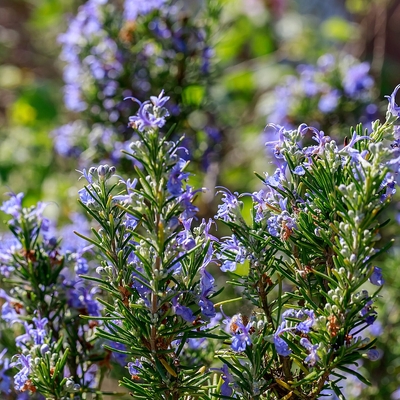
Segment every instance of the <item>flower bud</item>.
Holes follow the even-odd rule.
[[[49,348],[48,344],[43,344],[40,349],[40,353],[44,356],[48,351],[49,353]]]

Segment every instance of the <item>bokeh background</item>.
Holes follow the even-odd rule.
[[[302,122],[317,126],[340,141],[345,140],[351,126],[361,119],[367,129],[372,119],[383,117],[387,102],[383,96],[391,93],[400,80],[400,0],[224,0],[207,29],[207,48],[202,48],[207,78],[189,84],[180,96],[186,123],[179,131],[193,133],[193,186],[206,186],[209,190],[199,201],[202,215],[212,216],[216,210],[215,186],[220,185],[239,192],[257,190],[261,182],[252,172],[273,171],[272,156],[265,150],[264,142],[268,140],[268,133],[263,130],[269,121],[295,127]],[[5,192],[25,192],[27,205],[41,200],[49,202],[48,215],[62,225],[68,223],[72,214],[78,210],[77,192],[81,186],[76,170],[100,160],[92,156],[86,158],[88,143],[79,141],[78,152],[59,151],[61,126],[79,120],[91,128],[94,122],[88,116],[66,107],[64,93],[66,61],[59,57],[63,48],[58,37],[69,29],[72,18],[86,1],[79,0],[0,0],[0,199],[6,199]],[[378,338],[382,358],[374,363],[365,361],[363,367],[372,383],[371,388],[349,379],[347,390],[347,399],[400,399],[400,284],[399,259],[400,253],[399,220],[400,204],[398,200],[390,213],[391,222],[382,241],[396,236],[396,244],[380,262],[387,282],[382,294],[382,302],[377,305],[378,319],[371,329]],[[201,11],[204,1],[186,0],[188,17],[201,22]],[[163,87],[156,79],[151,85],[158,88],[156,96]],[[129,171],[129,165],[121,162],[123,171]],[[137,111],[132,102],[131,114]]]

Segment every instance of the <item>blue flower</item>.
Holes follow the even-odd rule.
[[[295,167],[295,169],[293,171],[294,174],[302,176],[303,175],[305,175],[305,171],[304,167],[300,165],[300,166]]]
[[[305,358],[305,362],[311,366],[314,366],[319,360],[320,362],[320,358],[317,353],[317,348],[318,350],[319,345],[312,345],[310,341],[306,338],[301,338],[299,343],[309,351],[309,355]]]
[[[251,345],[251,340],[249,330],[251,327],[250,323],[245,326],[242,323],[238,322],[238,331],[239,332],[234,335],[232,340],[231,347],[234,351],[239,352],[245,351],[246,347],[250,345]]]
[[[11,376],[9,376],[7,372],[10,369],[9,360],[8,358],[3,358],[7,351],[7,349],[4,349],[0,354],[0,367],[1,365],[0,374],[0,393],[10,394],[11,392],[11,387],[12,381]]]
[[[18,300],[8,296],[4,289],[0,289],[0,298],[4,299],[5,301],[1,309],[1,316],[3,320],[10,324],[12,324],[16,322],[20,322],[21,313],[20,309],[18,313],[16,311],[16,307],[14,306],[22,306]]]
[[[370,281],[373,285],[382,286],[384,283],[385,282],[382,275],[382,270],[379,268],[375,266],[374,268],[373,266],[373,271],[369,279]]]
[[[228,367],[225,363],[221,369],[222,374],[222,378],[224,382],[221,387],[221,395],[224,396],[231,396],[234,390],[230,387],[229,383],[233,382],[233,378],[229,371]]]
[[[87,274],[89,270],[89,266],[87,262],[87,260],[82,257],[78,257],[74,270],[78,275]]]
[[[339,98],[340,98],[340,94],[338,90],[333,90],[321,96],[321,97],[318,104],[318,109],[324,113],[329,113],[335,110],[338,104]]]
[[[369,349],[366,354],[368,359],[372,361],[376,361],[380,359],[381,357],[381,352],[379,350],[375,349]]]
[[[150,101],[153,103],[154,107],[163,107],[170,98],[169,96],[164,96],[164,90],[162,90],[159,95],[158,97],[154,96],[150,96]],[[153,0],[153,3],[155,3],[155,7],[159,8],[158,7],[166,0]],[[147,0],[142,3],[146,3],[148,5],[152,2],[148,0]]]
[[[274,188],[284,189],[283,188],[282,184],[286,179],[284,173],[281,168],[277,168],[275,172],[272,176],[268,176],[268,174],[266,174],[265,184]]]
[[[207,257],[202,266],[200,269],[200,274],[201,278],[200,280],[201,296],[204,297],[208,296],[214,292],[215,290],[215,280],[213,276],[206,270],[206,267],[210,261],[210,257]]]
[[[228,271],[231,272],[235,271],[237,267],[237,265],[236,261],[226,260],[224,260],[224,261],[221,267],[220,266],[221,271],[226,272]]]
[[[280,234],[281,227],[278,221],[278,215],[274,215],[267,219],[267,226],[269,234],[273,236],[278,237]]]
[[[81,201],[84,205],[88,207],[96,204],[96,200],[97,196],[91,184],[88,186],[83,188],[78,191],[79,196]]]
[[[140,372],[140,368],[141,370],[143,367],[141,363],[137,358],[135,361],[136,362],[129,362],[127,366],[128,368],[129,373],[133,376],[137,376]]]
[[[281,335],[287,330],[286,328],[286,324],[284,321],[278,328],[274,335],[274,339],[273,339],[276,351],[279,355],[284,356],[288,356],[291,354],[291,350],[285,340],[281,338]]]
[[[11,215],[15,218],[18,218],[22,208],[22,200],[25,194],[21,193],[20,193],[16,195],[12,193],[9,193],[10,197],[10,199],[4,202],[0,208],[0,210],[1,210],[7,214]]]
[[[267,125],[265,129],[265,133],[267,133],[268,128],[272,128],[272,130],[276,134],[277,132],[278,136],[278,140],[268,141],[265,144],[266,147],[272,147],[274,152],[275,157],[279,159],[283,159],[284,157],[281,151],[284,145],[286,138],[285,133],[286,135],[286,131],[284,127],[279,125],[271,123]],[[268,130],[269,133],[271,131],[269,130]]]
[[[399,89],[400,89],[400,85],[397,85],[393,92],[390,96],[385,96],[388,100],[389,101],[388,110],[393,116],[398,117],[400,116],[400,108],[396,103],[396,95]]]
[[[370,69],[370,65],[366,62],[360,63],[350,67],[347,71],[345,76],[343,80],[343,84],[345,92],[348,96],[353,97],[360,97],[361,94],[370,88],[371,88],[374,82],[372,78],[368,73]]]
[[[206,317],[209,318],[211,318],[215,317],[216,313],[213,302],[207,298],[203,297],[201,297],[199,301],[199,305],[201,309],[202,314]]]
[[[191,323],[192,322],[196,319],[191,309],[185,306],[180,305],[175,299],[175,302],[173,301],[174,306],[173,306],[176,315],[181,317],[186,321]]]
[[[46,318],[39,318],[35,317],[34,316],[33,321],[36,327],[36,329],[31,328],[28,332],[31,337],[35,345],[40,345],[44,344],[44,340],[47,334],[45,327],[48,323],[48,319]]]
[[[157,10],[161,8],[166,1],[167,0],[125,0],[124,5],[124,18],[129,21],[135,21],[139,15],[145,15],[149,13],[153,10]]]
[[[196,242],[193,236],[190,228],[192,222],[192,218],[190,218],[186,220],[181,221],[184,228],[184,230],[178,233],[176,240],[176,243],[181,246],[186,250],[188,251],[195,247],[196,246]]]
[[[225,189],[223,191],[219,191],[216,193],[223,193],[223,197],[221,200],[223,204],[218,205],[218,209],[217,213],[215,217],[227,222],[232,220],[232,213],[239,207],[239,203],[237,197],[237,193],[233,194],[227,189],[223,188]]]
[[[207,317],[211,318],[215,317],[216,313],[213,302],[207,297],[214,293],[215,289],[215,280],[212,276],[206,269],[207,264],[211,261],[211,256],[207,256],[207,257],[200,269],[200,276],[201,274],[200,283],[200,296],[199,305],[201,309],[202,314]]]
[[[182,183],[185,180],[189,177],[189,173],[183,172],[183,168],[186,166],[186,162],[184,159],[180,159],[171,169],[169,178],[167,184],[167,188],[170,193],[174,196],[179,196],[183,192]]]
[[[198,208],[192,203],[194,198],[195,194],[199,192],[201,190],[197,190],[193,191],[191,187],[187,184],[186,189],[178,199],[180,203],[183,208],[183,213],[182,211],[181,219],[186,220],[192,218],[197,214],[198,210]]]
[[[76,309],[81,313],[83,313],[86,315],[96,316],[100,316],[100,303],[93,297],[96,291],[94,288],[90,290],[82,286],[74,288],[69,291],[69,297],[68,304],[72,307]]]
[[[31,355],[26,356],[22,354],[21,353],[18,357],[17,361],[11,364],[10,366],[12,366],[21,367],[20,371],[14,376],[14,383],[15,389],[22,391],[29,378],[29,375],[31,371]]]
[[[172,298],[172,308],[176,315],[181,317],[186,321],[191,323],[192,322],[196,319],[191,309],[178,303],[178,299],[179,295],[178,295]]]
[[[304,310],[303,312],[306,316],[307,314],[307,319],[304,321],[300,322],[297,326],[297,330],[305,334],[307,334],[309,333],[312,326],[314,325],[315,321],[314,311],[312,310]]]
[[[159,97],[163,95],[163,90],[158,98],[153,96],[153,103],[149,101],[141,102],[137,99],[133,97],[129,98],[136,102],[140,105],[139,109],[136,115],[129,117],[129,125],[134,128],[141,132],[145,130],[150,129],[162,128],[166,122],[165,117],[169,116],[169,113],[167,109],[154,104],[164,104],[170,98],[166,97]],[[154,99],[158,99],[157,101]]]
[[[245,351],[247,346],[251,344],[251,331],[253,326],[253,322],[249,322],[244,326],[243,318],[241,314],[237,314],[230,318],[225,315],[226,319],[222,322],[227,325],[227,329],[232,336],[232,340],[231,347],[235,352],[241,352]]]
[[[243,263],[246,258],[246,250],[241,244],[238,240],[235,235],[230,236],[232,237],[228,237],[222,238],[225,239],[221,244],[220,249],[221,255],[219,255],[219,259],[223,260],[223,264],[220,269],[224,272],[229,271],[235,271],[237,263]],[[230,260],[231,256],[235,256],[235,260]]]

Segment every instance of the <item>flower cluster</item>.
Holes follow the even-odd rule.
[[[265,144],[273,150],[278,167],[273,175],[259,176],[265,187],[258,192],[242,195],[225,192],[216,217],[232,229],[233,236],[223,238],[217,247],[217,257],[222,263],[222,271],[232,274],[232,282],[255,307],[251,319],[238,315],[226,320],[232,339],[230,352],[222,350],[219,354],[226,364],[223,370],[224,392],[231,397],[246,398],[262,394],[270,398],[287,398],[294,394],[299,398],[318,398],[321,392],[328,387],[339,397],[342,373],[354,375],[363,382],[367,382],[361,374],[351,367],[364,357],[375,361],[381,356],[370,337],[377,315],[374,303],[384,282],[381,269],[375,265],[375,259],[390,246],[382,247],[378,244],[380,225],[376,216],[386,208],[392,199],[399,170],[398,148],[392,145],[398,116],[395,100],[397,90],[390,96],[386,122],[374,121],[370,135],[359,124],[350,139],[342,147],[318,129],[302,124],[294,131],[272,123],[267,128],[275,132],[275,140],[270,140]],[[239,197],[250,196],[253,202],[251,223],[246,222]],[[250,266],[246,274],[236,268],[237,263],[246,263]],[[353,92],[368,88],[368,79],[363,86],[347,88]],[[303,145],[305,136],[310,134],[315,144]],[[378,290],[368,290],[362,286],[369,281]]]
[[[67,109],[79,114],[78,120],[60,127],[53,132],[55,148],[62,156],[79,157],[81,166],[100,161],[119,163],[122,149],[127,151],[133,131],[125,125],[132,108],[128,101],[123,101],[125,97],[148,98],[151,92],[164,86],[172,98],[168,107],[171,117],[170,126],[176,123],[185,128],[188,138],[195,146],[204,136],[200,131],[216,130],[211,119],[212,109],[203,102],[204,94],[211,82],[211,71],[210,60],[213,54],[210,43],[212,30],[219,11],[218,3],[208,2],[197,11],[177,0],[128,0],[124,2],[88,0],[79,9],[77,15],[70,19],[67,31],[58,38],[62,48],[61,59],[66,63],[64,69],[64,101]],[[204,114],[204,126],[188,129],[187,118],[196,109]],[[211,134],[206,137],[207,147],[212,148],[218,135]],[[94,151],[87,152],[88,143]]]
[[[93,345],[92,341],[96,325],[79,317],[100,315],[101,305],[95,298],[95,288],[88,282],[79,277],[92,269],[84,256],[89,249],[83,241],[66,233],[62,245],[51,222],[42,215],[46,205],[41,203],[31,207],[23,207],[23,194],[10,194],[10,199],[3,203],[1,210],[12,217],[8,224],[13,237],[7,237],[2,242],[1,268],[3,289],[0,290],[0,297],[3,302],[1,309],[1,321],[4,334],[3,340],[15,333],[15,349],[17,354],[9,358],[5,358],[5,351],[2,352],[2,377],[0,383],[0,390],[2,395],[11,395],[14,391],[18,399],[30,398],[43,399],[42,395],[48,398],[62,399],[72,393],[80,393],[97,384],[96,378],[98,363],[109,357],[99,343]],[[83,221],[79,221],[82,229],[86,225]],[[7,353],[8,357],[12,355],[10,348]],[[65,227],[64,233],[71,228]]]
[[[385,122],[373,121],[370,132],[359,124],[342,146],[320,129],[302,124],[295,130],[273,123],[268,125],[268,147],[274,155],[277,167],[273,174],[259,175],[263,187],[258,192],[241,194],[219,187],[222,200],[214,218],[232,232],[218,240],[213,232],[214,220],[198,220],[197,196],[204,190],[189,186],[192,173],[183,139],[172,140],[173,127],[163,134],[173,112],[164,91],[143,102],[127,93],[139,111],[125,120],[134,133],[133,140],[122,143],[126,153],[133,161],[133,177],[118,176],[115,167],[105,164],[81,170],[84,186],[78,192],[80,204],[94,223],[90,230],[82,216],[72,216],[79,228],[74,238],[65,230],[63,244],[49,220],[43,216],[46,204],[24,207],[23,194],[13,195],[0,208],[11,217],[8,225],[13,236],[1,243],[0,270],[5,288],[0,290],[2,323],[15,337],[15,356],[0,352],[0,390],[6,395],[36,396],[60,400],[68,398],[86,399],[89,394],[103,395],[102,380],[114,361],[120,364],[120,382],[134,397],[159,400],[191,398],[219,398],[318,399],[328,388],[340,397],[343,374],[350,374],[364,382],[368,382],[354,367],[363,358],[376,361],[382,356],[375,343],[380,330],[375,303],[384,281],[384,271],[376,264],[389,246],[379,243],[382,224],[379,218],[393,198],[400,168],[400,150],[396,124],[400,111],[395,99],[399,86],[390,97]],[[114,6],[103,0],[89,0],[81,9],[64,41],[77,56],[74,60],[104,83],[119,79],[124,72],[109,48],[101,52],[101,43],[106,42],[104,10],[112,11]],[[125,1],[126,23],[142,17],[157,38],[180,26],[162,25],[162,18],[170,18],[169,0],[146,2]],[[371,82],[365,65],[360,64],[342,81],[344,93],[360,101],[369,91]],[[240,292],[240,298],[215,301],[220,292],[211,271],[218,268],[230,277],[229,285]],[[81,96],[85,89],[70,80],[70,90],[74,105],[83,112],[92,101]],[[314,73],[306,68],[302,72],[302,85],[309,98],[317,89]],[[230,304],[243,299],[252,312],[236,311],[231,318],[224,313]],[[87,44],[85,58],[81,58],[82,40],[98,41],[99,49]],[[330,69],[329,59],[320,60],[320,68]],[[142,29],[135,23],[131,36]],[[250,209],[246,209],[243,199],[250,200]],[[68,154],[68,145],[59,147]],[[184,42],[172,41],[178,48]]]
[[[199,388],[209,374],[199,375],[191,360],[196,340],[220,337],[211,332],[215,324],[209,321],[217,316],[212,299],[216,295],[215,282],[209,271],[216,238],[210,233],[211,223],[204,221],[195,229],[191,228],[198,209],[193,203],[197,192],[187,184],[189,174],[186,170],[189,164],[179,156],[186,151],[179,142],[172,142],[160,134],[159,129],[163,126],[168,113],[164,106],[168,99],[163,92],[157,97],[151,97],[151,101],[140,102],[137,114],[129,118],[130,124],[135,130],[139,139],[130,144],[130,155],[141,168],[135,167],[137,179],[127,180],[115,175],[115,168],[107,165],[101,165],[82,172],[88,184],[79,191],[81,204],[99,225],[99,230],[94,230],[95,238],[87,238],[103,255],[104,260],[96,270],[100,278],[86,277],[97,282],[109,293],[109,301],[102,301],[104,327],[97,329],[97,336],[124,346],[125,351],[112,346],[115,351],[131,355],[126,366],[132,378],[125,378],[120,382],[132,392],[150,398],[181,398],[182,393],[198,393],[206,390]],[[146,382],[150,373],[154,378],[153,385],[140,385],[138,381]],[[201,342],[203,350],[209,344]]]
[[[329,129],[331,135],[339,136],[342,129],[360,122],[367,126],[379,115],[375,95],[373,91],[374,81],[370,73],[370,65],[366,62],[361,62],[348,54],[336,56],[329,54],[325,54],[318,59],[316,65],[306,64],[298,66],[296,75],[288,76],[284,84],[276,87],[267,117],[268,121],[291,129],[304,122],[311,124],[320,129]]]

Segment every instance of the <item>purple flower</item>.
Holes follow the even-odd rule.
[[[340,95],[338,90],[332,90],[325,94],[321,96],[318,105],[319,110],[324,113],[329,113],[335,110],[338,104],[339,99]]]
[[[129,373],[133,376],[135,376],[139,374],[140,372],[140,368],[141,370],[143,366],[139,360],[140,359],[137,359],[133,362],[129,362],[127,366],[128,368]]]
[[[11,215],[15,218],[18,218],[22,208],[22,200],[25,194],[21,193],[20,193],[16,195],[12,193],[9,193],[10,199],[4,202],[0,208],[0,210],[1,210],[7,214]]]
[[[126,187],[127,194],[125,195],[121,195],[113,196],[113,200],[124,202],[131,202],[132,200],[132,196],[135,192],[135,188],[137,184],[138,180],[136,178],[131,181],[131,179],[126,180],[126,181],[121,178],[119,182],[120,183],[124,184]]]
[[[372,284],[378,286],[382,286],[384,283],[385,282],[382,275],[382,270],[378,267],[374,266],[376,267],[373,267],[373,271],[369,279]]]
[[[236,324],[238,328],[232,339],[231,347],[234,351],[239,352],[245,351],[246,347],[250,345],[251,345],[250,330],[252,326],[253,325],[249,322],[245,327],[242,322],[238,321],[237,320]]]
[[[189,177],[189,173],[182,172],[184,167],[185,167],[186,163],[185,159],[180,159],[171,169],[169,178],[167,184],[167,188],[170,193],[174,196],[179,196],[183,192],[182,183],[184,181]]]
[[[35,317],[34,316],[33,321],[36,327],[36,329],[30,329],[29,333],[31,336],[35,345],[42,345],[47,334],[46,330],[44,329],[48,322],[48,318],[39,318]]]
[[[214,293],[215,289],[215,280],[212,276],[206,269],[206,267],[211,260],[211,256],[207,256],[207,257],[200,269],[200,296],[199,305],[201,309],[202,314],[207,317],[211,318],[215,317],[216,313],[213,302],[207,297]]]
[[[220,370],[222,373],[222,378],[224,382],[221,387],[221,395],[224,396],[231,396],[233,392],[233,390],[229,384],[233,382],[233,378],[229,371],[228,367],[225,363],[222,368]]]
[[[33,342],[34,340],[34,333],[35,329],[34,329],[32,324],[27,324],[29,323],[25,322],[24,321],[25,333],[16,337],[15,342],[16,342],[16,346],[22,348],[28,344],[29,342]],[[38,340],[40,340],[40,335],[35,335],[38,336]],[[47,332],[44,332],[43,339],[46,333]],[[37,344],[44,344],[42,343],[34,343]]]
[[[160,9],[158,8],[162,7],[166,0],[125,0],[124,7],[124,16],[126,20],[131,21],[136,20],[139,15],[145,15],[149,13],[153,10]]]
[[[306,338],[301,338],[300,340],[300,344],[308,350],[309,354],[305,359],[305,362],[311,366],[314,366],[319,360],[320,362],[320,358],[317,353],[317,348],[318,350],[319,345],[312,345],[310,341]]]
[[[389,173],[388,173],[382,183],[380,189],[386,189],[385,194],[384,192],[381,196],[381,201],[383,202],[387,199],[394,195],[396,192],[396,185],[397,183],[393,174]]]
[[[303,175],[305,175],[305,170],[303,166],[297,166],[293,171],[294,174],[302,176]]]
[[[381,357],[381,352],[379,350],[375,349],[369,349],[366,354],[368,359],[372,361],[376,361],[380,359]]]
[[[219,257],[224,261],[220,269],[224,272],[229,271],[235,271],[237,263],[243,263],[246,258],[246,250],[237,239],[235,235],[230,236],[232,237],[226,237],[224,241],[221,243],[220,252],[222,253]],[[236,257],[234,261],[230,259],[230,253]]]
[[[92,185],[88,185],[88,186],[81,189],[78,192],[80,199],[80,200],[85,206],[89,207],[96,204],[96,201],[97,195]]]
[[[274,339],[273,339],[276,351],[279,355],[284,356],[288,356],[291,354],[291,350],[285,340],[281,338],[281,335],[287,330],[285,321],[277,328],[277,330],[274,335]]]
[[[286,180],[285,176],[281,168],[277,168],[275,172],[272,176],[267,176],[267,173],[266,175],[265,184],[274,188],[278,188],[281,189],[283,188],[282,183],[283,182]]]
[[[273,236],[277,237],[280,235],[280,231],[281,227],[278,221],[278,215],[274,215],[267,219],[267,226],[269,234]]]
[[[396,95],[399,89],[400,89],[400,85],[397,85],[393,92],[390,96],[385,96],[388,100],[389,101],[388,110],[393,116],[398,117],[400,116],[400,107],[397,105],[396,100]]]
[[[215,280],[211,274],[206,270],[206,266],[210,263],[211,260],[210,257],[207,257],[204,262],[200,269],[200,277],[201,275],[200,281],[201,297],[205,297],[208,296],[214,292],[215,286]]]
[[[232,335],[232,342],[231,347],[234,351],[239,352],[245,351],[246,347],[251,344],[251,330],[253,326],[253,322],[248,322],[245,326],[244,324],[242,315],[240,314],[235,315],[231,318],[227,317],[224,313],[225,319],[223,322],[226,326],[226,330]]]
[[[201,311],[204,316],[208,318],[212,318],[215,317],[216,313],[215,308],[213,302],[209,299],[205,297],[201,297],[199,301],[199,305],[201,309]]]
[[[210,59],[214,56],[214,52],[215,53],[213,49],[207,46],[203,49],[202,53],[202,57],[201,72],[204,74],[206,74],[210,72]]]
[[[106,97],[113,96],[114,94],[110,87],[119,85],[115,81],[120,75],[123,70],[119,57],[117,44],[109,35],[103,27],[103,8],[106,1],[102,0],[90,0],[79,8],[77,16],[70,21],[67,32],[59,36],[59,41],[63,46],[61,58],[68,63],[64,69],[64,79],[65,83],[64,92],[64,100],[66,107],[72,111],[80,112],[87,109],[88,105],[84,99],[87,90],[85,85],[82,84],[86,78],[91,76],[97,84],[101,83],[101,87],[105,90],[100,94]],[[104,108],[109,108],[110,100],[106,98],[103,103]]]
[[[8,358],[3,358],[7,351],[7,349],[4,349],[0,354],[0,367],[1,365],[0,374],[0,393],[9,394],[11,393],[11,387],[12,381],[11,377],[7,373],[10,367]]]
[[[149,295],[151,292],[150,286],[147,280],[144,279],[139,273],[143,272],[142,268],[138,267],[134,273],[132,275],[132,288],[136,289],[136,290],[141,298],[147,306],[150,306]]]
[[[307,310],[307,309],[302,312],[306,315],[307,315],[307,319],[304,321],[300,322],[297,326],[297,330],[305,334],[307,334],[309,333],[311,328],[314,324],[315,322],[315,318],[314,311],[312,310]]]
[[[89,269],[89,264],[88,266],[87,260],[82,257],[78,257],[77,261],[76,262],[75,268],[74,268],[76,273],[79,275],[83,275],[88,273]]]
[[[20,322],[21,310],[22,306],[17,299],[11,298],[13,297],[8,296],[4,289],[0,289],[0,298],[4,299],[5,301],[1,309],[1,316],[3,320],[10,324],[12,324],[16,322]],[[18,309],[18,312],[15,310]]]
[[[87,134],[87,128],[82,121],[78,120],[64,125],[59,127],[51,132],[54,142],[54,146],[57,153],[64,157],[78,157],[82,153],[82,149],[79,147],[78,142],[81,135]]]
[[[64,226],[60,231],[60,236],[64,239],[61,243],[61,248],[63,252],[79,253],[81,254],[88,249],[86,241],[75,234],[73,231],[79,228],[79,231],[86,236],[90,236],[90,228],[87,219],[82,215],[77,213],[73,213],[70,217],[72,224]]]
[[[210,234],[209,232],[211,228],[211,227],[214,223],[216,225],[214,220],[210,219],[209,218],[207,224],[203,218],[201,225],[203,227],[204,225],[204,230],[203,232],[205,239],[210,241],[213,242],[219,242],[219,239],[215,236]],[[210,247],[211,249],[211,246]]]
[[[87,315],[96,316],[100,316],[100,305],[94,297],[96,291],[94,288],[90,290],[82,286],[76,288],[75,287],[69,291],[69,297],[68,304],[72,307],[76,309],[81,313]]]
[[[366,62],[360,63],[353,66],[348,69],[345,76],[343,80],[343,84],[345,92],[348,96],[355,97],[359,97],[364,91],[368,89],[372,86],[374,82],[371,76],[367,75],[370,69],[370,65]]]
[[[150,96],[150,101],[153,103],[154,107],[163,107],[170,98],[169,96],[164,96],[164,90],[162,90],[159,95],[158,97],[154,96]],[[148,5],[153,1],[153,3],[158,3],[155,7],[159,8],[158,7],[166,0],[147,0],[146,1],[142,3],[146,3]]]
[[[22,390],[27,382],[29,378],[29,375],[31,371],[31,355],[26,356],[22,354],[21,353],[18,357],[17,361],[11,364],[10,366],[12,366],[21,367],[20,371],[14,376],[14,385],[16,390]]]
[[[359,313],[361,317],[364,317],[364,321],[369,325],[372,325],[375,321],[377,317],[377,313],[376,312],[373,308],[372,305],[373,305],[373,301],[371,300],[370,299],[360,311]]]
[[[173,308],[177,316],[181,316],[184,320],[191,323],[192,322],[196,319],[191,309],[185,306],[180,305],[177,301],[175,297],[172,302],[173,302]]]
[[[316,95],[318,93],[319,89],[318,83],[315,80],[316,74],[316,70],[314,66],[310,65],[301,65],[297,68],[300,75],[300,83],[304,92],[304,94],[308,97],[312,97]]]
[[[136,102],[140,105],[139,109],[136,115],[129,117],[129,125],[134,128],[141,132],[150,129],[162,128],[166,123],[165,117],[169,116],[169,111],[165,108],[161,108],[155,105],[148,101],[141,103],[138,99],[131,97],[132,100]],[[162,99],[158,98],[160,103],[166,103]],[[152,97],[156,99],[156,97]]]
[[[184,230],[178,233],[176,240],[177,244],[183,247],[187,252],[196,246],[196,242],[194,238],[190,229],[192,221],[192,218],[189,219],[185,221],[181,221],[184,228]]]
[[[117,350],[126,351],[127,351],[127,349],[126,345],[118,342],[112,341],[108,341],[109,346],[115,349],[112,353],[112,359],[122,366],[126,366],[126,361],[127,355],[123,353],[117,351]]]
[[[284,145],[286,139],[285,135],[286,131],[284,127],[279,125],[270,123],[266,127],[264,132],[267,134],[271,131],[267,128],[271,128],[274,133],[274,134],[278,134],[278,140],[268,141],[265,144],[266,147],[272,147],[274,152],[275,157],[279,159],[283,159],[284,157],[281,151]]]
[[[201,190],[197,190],[193,191],[191,187],[187,184],[186,189],[178,199],[180,203],[183,208],[183,213],[182,211],[181,219],[186,220],[192,218],[197,214],[198,210],[198,209],[192,202],[196,193],[197,193]]]
[[[239,207],[239,203],[237,197],[237,193],[233,194],[227,189],[226,190],[225,187],[223,191],[216,192],[219,193],[223,193],[222,204],[218,205],[218,209],[217,213],[215,217],[227,222],[232,220],[232,213]]]
[[[8,235],[0,237],[0,274],[8,278],[15,269],[16,268],[12,265],[13,261],[13,254],[21,248],[21,243],[13,236]]]
[[[318,143],[318,146],[310,146],[303,149],[303,153],[307,156],[310,156],[314,154],[321,154],[323,153],[325,149],[325,145],[331,141],[331,140],[330,136],[325,136],[324,132],[312,127],[307,128],[310,129],[314,134],[312,138],[314,140]]]

